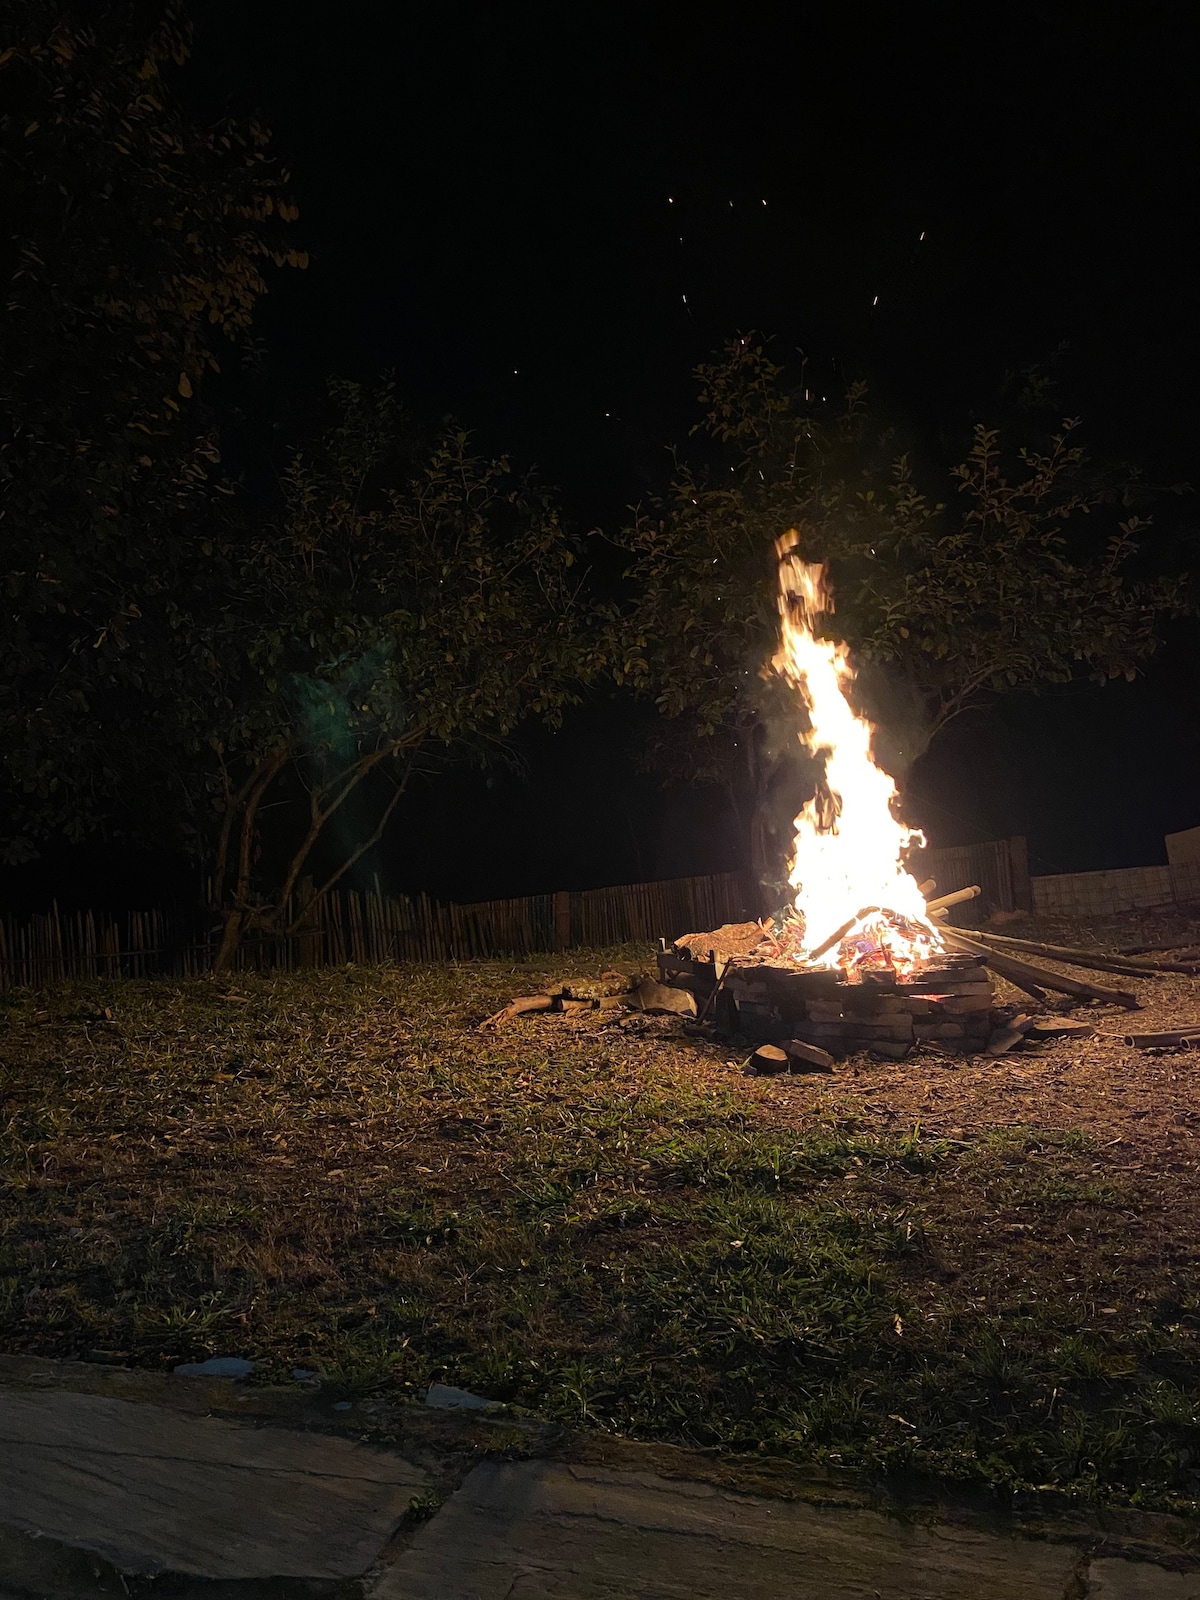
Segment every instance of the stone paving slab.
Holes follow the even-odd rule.
[[[357,1576],[370,1567],[414,1497],[429,1487],[427,1475],[395,1453],[376,1451],[344,1439],[180,1414],[161,1407],[87,1394],[0,1392],[0,1521],[17,1530],[95,1552],[123,1572],[145,1574],[167,1571],[215,1579],[287,1577],[338,1579]]]
[[[829,1509],[735,1493],[714,1486],[598,1467],[535,1461],[480,1464],[369,1591],[371,1600],[782,1600],[1064,1600],[1077,1586],[1080,1552],[1072,1546],[997,1536],[958,1527],[906,1524],[867,1510]]]
[[[1158,1565],[1098,1556],[1090,1564],[1087,1576],[1086,1600],[1200,1600],[1200,1572],[1171,1572]]]

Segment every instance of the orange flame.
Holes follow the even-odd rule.
[[[824,765],[818,792],[795,819],[795,847],[789,875],[796,910],[803,920],[804,961],[832,967],[842,965],[851,976],[865,968],[890,969],[902,974],[943,948],[941,937],[926,915],[924,897],[902,861],[906,850],[925,843],[922,834],[895,819],[892,808],[898,793],[893,778],[876,765],[871,754],[873,726],[853,710],[846,692],[855,675],[846,646],[815,637],[816,619],[834,610],[824,565],[804,562],[797,553],[798,536],[794,531],[779,539],[781,643],[772,665],[798,690],[808,714],[809,727],[800,740]],[[843,935],[822,951],[820,947],[841,929]]]

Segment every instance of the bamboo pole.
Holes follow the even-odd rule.
[[[1125,1044],[1142,1048],[1185,1045],[1200,1046],[1200,1026],[1159,1032],[1125,1034],[1122,1039]]]
[[[1141,1001],[1133,994],[1070,978],[1050,970],[1001,953],[958,930],[945,929],[942,936],[952,949],[983,956],[987,965],[1001,976],[1008,977],[1023,987],[1028,983],[1084,998],[1100,1000],[1130,1009],[1140,1009]]]
[[[1074,947],[1068,947],[996,934],[988,930],[972,930],[973,936],[1004,947],[1041,955],[1091,969],[1136,975],[1159,976],[1169,973],[1196,975],[1200,968],[1197,964],[1161,963],[1135,960],[1118,955],[1104,955]]]
[[[970,900],[977,897],[982,893],[979,885],[974,885],[941,896],[927,902],[926,907],[927,914],[935,911],[948,909],[953,906]]]

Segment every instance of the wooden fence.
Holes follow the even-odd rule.
[[[603,946],[699,931],[762,914],[756,887],[736,873],[463,904],[439,902],[427,896],[391,897],[376,891],[346,891],[324,899],[311,926],[287,937],[251,936],[245,940],[234,963],[237,969],[279,969],[393,961],[439,962],[523,955],[582,946]],[[0,915],[0,988],[43,986],[67,978],[103,977],[194,976],[210,970],[219,931],[205,912],[151,911],[110,914],[91,911],[61,912],[55,905],[48,913],[22,918]],[[941,894],[978,882],[984,891],[974,910],[1031,909],[1031,890],[1024,838],[924,852],[911,864],[918,876],[935,878]]]
[[[397,960],[435,962],[509,956],[676,936],[757,915],[753,887],[735,873],[467,904],[440,903],[424,895],[392,898],[377,891],[346,891],[321,901],[314,922],[305,930],[286,937],[251,936],[245,940],[235,963],[237,969],[283,969]],[[0,917],[0,988],[40,987],[68,978],[200,975],[210,969],[219,931],[206,913],[153,911],[110,914],[88,911],[64,913],[55,908],[26,918]]]
[[[938,895],[978,884],[982,891],[979,901],[971,903],[975,912],[987,913],[993,910],[1033,910],[1032,882],[1029,874],[1027,842],[1021,835],[1012,838],[959,847],[950,847],[924,850],[910,860],[911,870],[921,879],[932,877],[936,881]]]

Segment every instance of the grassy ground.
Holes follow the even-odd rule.
[[[691,1444],[1070,1491],[1180,1507],[1200,1499],[1200,1281],[1192,1124],[1200,1115],[1191,1057],[1141,1057],[1114,1040],[1073,1041],[997,1062],[928,1054],[899,1064],[857,1059],[829,1078],[748,1079],[729,1047],[602,1023],[598,1013],[477,1027],[513,993],[647,963],[644,951],[579,953],[545,964],[339,971],[210,981],[91,984],[0,998],[3,1192],[0,1196],[0,1343],[5,1349],[161,1366],[214,1354],[253,1355],[270,1382],[309,1367],[350,1392],[417,1393],[433,1379],[456,1383],[572,1423]],[[1200,1018],[1200,983],[1180,979],[1153,991],[1146,1018]]]

